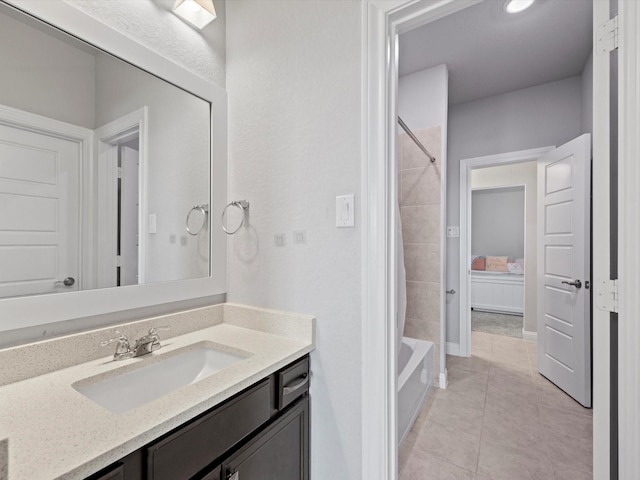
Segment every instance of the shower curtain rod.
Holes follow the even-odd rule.
[[[433,164],[436,160],[418,139],[401,118],[402,117],[398,116],[398,123],[402,128],[416,144],[425,154],[429,159]]]

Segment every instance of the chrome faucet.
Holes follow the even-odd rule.
[[[117,343],[115,352],[113,358],[115,360],[121,360],[141,356],[153,352],[161,347],[158,331],[163,330],[169,330],[169,327],[151,327],[147,334],[137,339],[134,343],[133,349],[131,347],[127,335],[122,334],[117,337],[101,342],[99,346],[106,346],[112,343]],[[116,333],[120,333],[118,330]]]

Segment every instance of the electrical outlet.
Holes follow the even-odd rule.
[[[186,246],[188,241],[187,236],[181,236],[180,238],[180,242],[181,246]]]
[[[459,227],[457,226],[447,226],[446,231],[447,237],[450,238],[456,238],[460,236]]]
[[[274,246],[277,247],[285,247],[286,245],[286,234],[282,233],[278,234],[274,234]]]
[[[298,230],[293,232],[293,243],[296,244],[302,245],[306,244],[307,240],[307,234],[306,230]]]

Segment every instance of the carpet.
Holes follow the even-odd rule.
[[[471,316],[471,327],[472,331],[476,331],[519,338],[522,338],[523,319],[523,315],[515,315],[476,311],[472,309]]]

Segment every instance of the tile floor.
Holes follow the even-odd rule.
[[[472,358],[447,356],[449,387],[445,390],[435,389],[399,452],[400,480],[592,480],[592,410],[584,408],[548,381],[537,372],[536,344],[514,338],[472,331]]]

